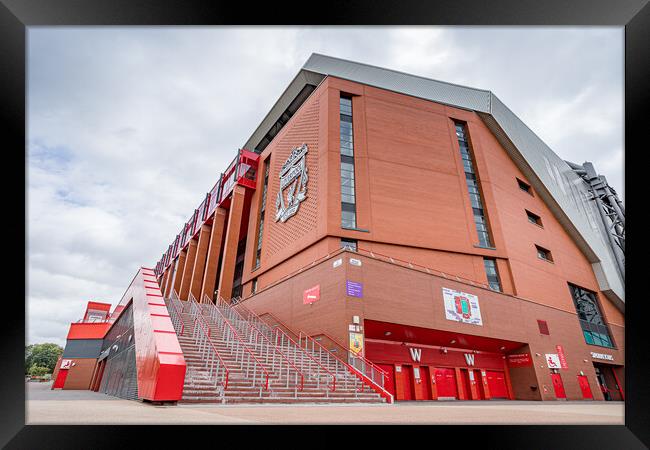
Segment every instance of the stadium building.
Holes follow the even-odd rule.
[[[624,400],[624,208],[616,193],[588,162],[580,165],[562,160],[490,91],[470,88],[313,53],[259,125],[187,220],[153,269],[140,269],[113,313],[100,304],[90,304],[82,322],[72,325],[55,387],[82,386],[122,397],[156,401],[368,401],[509,399],[514,400]],[[107,311],[90,320],[92,308]]]

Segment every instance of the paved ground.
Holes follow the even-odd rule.
[[[404,402],[393,405],[364,404],[360,405],[253,405],[197,406],[193,405],[169,406],[154,406],[140,402],[124,400],[88,391],[50,391],[51,383],[27,383],[27,424],[362,424],[616,424],[624,424],[624,406],[622,402],[530,402],[520,401],[428,402]]]

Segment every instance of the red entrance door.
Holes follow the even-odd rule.
[[[582,375],[578,375],[578,380],[582,393],[584,399],[593,399],[593,395],[588,381],[587,377]]]
[[[474,370],[474,374],[476,390],[477,390],[478,399],[483,400],[487,399],[486,398],[485,390],[484,385],[483,378],[481,375],[481,370]]]
[[[52,389],[61,389],[64,387],[65,381],[69,371],[68,369],[60,369],[58,373],[57,377],[54,383],[53,384]]]
[[[563,384],[561,376],[559,373],[552,373],[551,376],[556,398],[561,399],[566,399],[566,395]]]
[[[397,398],[400,400],[415,400],[414,391],[413,367],[409,365],[402,365],[401,370],[401,398]]]
[[[437,388],[438,399],[457,399],[457,388],[455,370],[448,368],[434,368],[434,377]]]
[[[379,367],[387,373],[384,377],[384,388],[393,395],[395,399],[395,379],[394,366],[391,364],[378,364]]]
[[[494,371],[486,371],[486,374],[491,397],[492,398],[500,398],[504,399],[508,398],[505,376],[504,372]]]
[[[421,389],[422,396],[422,400],[432,400],[431,380],[430,375],[429,367],[425,366],[420,366],[421,384],[422,388]]]

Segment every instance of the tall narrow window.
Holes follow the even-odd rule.
[[[613,344],[606,324],[600,310],[595,293],[571,284],[569,285],[585,340],[587,344],[613,348]]]
[[[465,124],[456,121],[455,127],[465,174],[466,182],[468,189],[480,246],[485,247],[491,247],[492,245],[488,227],[487,219],[486,219],[477,177],[467,136]]]
[[[354,157],[353,131],[352,114],[352,100],[350,97],[340,96],[340,150],[341,172],[341,202],[342,218],[341,225],[345,228],[356,228],[356,209],[355,186]]]
[[[259,267],[261,261],[262,243],[264,224],[267,194],[268,180],[269,173],[270,157],[264,162],[264,179],[263,186],[261,203],[260,207],[259,224],[257,236],[257,242],[255,262],[255,268]]]
[[[491,289],[497,291],[501,292],[501,288],[499,276],[498,271],[496,264],[496,260],[491,258],[484,258],[484,265],[489,285]]]

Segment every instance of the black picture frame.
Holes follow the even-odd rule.
[[[18,300],[26,297],[27,269],[19,255],[25,254],[29,243],[19,249],[20,236],[26,237],[26,86],[26,51],[27,27],[42,25],[190,25],[261,24],[274,17],[278,24],[327,25],[583,25],[625,26],[625,145],[639,152],[626,152],[635,159],[648,151],[642,140],[648,127],[646,109],[649,98],[650,7],[647,0],[576,0],[571,2],[532,0],[497,0],[490,2],[459,0],[453,2],[381,1],[334,2],[313,4],[269,3],[233,3],[186,0],[129,0],[0,0],[0,111],[4,132],[5,204],[7,230],[5,236],[5,262],[15,273],[5,271],[3,320],[0,328],[3,359],[0,389],[1,415],[0,444],[9,448],[97,448],[142,445],[170,445],[177,437],[186,449],[197,437],[219,445],[241,445],[252,438],[248,427],[230,427],[225,433],[214,427],[108,426],[45,426],[25,425],[24,354],[26,306]],[[371,436],[382,440],[393,437],[405,443],[417,437],[443,442],[442,436],[454,442],[489,448],[611,448],[622,449],[645,448],[650,444],[650,423],[648,401],[647,358],[643,328],[645,295],[632,295],[629,288],[637,282],[633,274],[625,285],[630,303],[626,305],[626,393],[624,426],[456,426],[418,427],[401,434],[390,427],[335,427],[337,431],[348,435],[341,441],[315,427],[264,427],[260,437],[268,441],[265,445],[277,446],[312,445],[315,439],[333,446],[368,445],[361,441]],[[642,164],[630,164],[626,157],[625,168],[632,170],[626,179],[644,180]],[[19,220],[20,197],[15,194],[21,181],[25,190],[23,201],[23,221]],[[632,245],[628,245],[627,258],[641,250],[634,245],[635,237],[632,231]],[[626,189],[627,203],[637,195],[636,189]],[[16,167],[24,167],[22,174],[6,157],[16,158]]]

